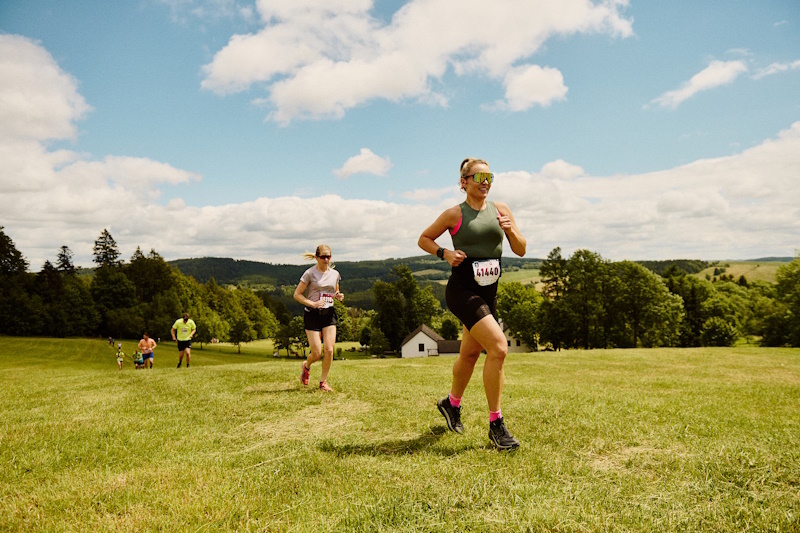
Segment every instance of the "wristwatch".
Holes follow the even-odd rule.
[[[444,255],[445,249],[441,247],[439,247],[436,253],[437,257],[443,260],[444,259]]]

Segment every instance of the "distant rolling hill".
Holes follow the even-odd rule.
[[[302,273],[314,263],[296,265],[286,264],[276,264],[228,258],[206,257],[168,261],[179,270],[204,284],[213,278],[218,284],[243,286],[265,291],[284,302],[288,308],[297,314],[301,309],[291,297]],[[346,295],[347,306],[369,309],[373,308],[371,288],[377,280],[392,281],[392,268],[397,265],[405,265],[410,269],[421,286],[428,286],[444,306],[444,287],[450,271],[448,264],[431,256],[424,255],[407,258],[392,258],[380,260],[335,262],[335,266],[342,276],[342,290]],[[758,280],[774,282],[777,269],[780,265],[790,262],[793,258],[783,257],[771,257],[745,261],[710,261],[686,259],[651,261],[635,261],[661,276],[667,268],[674,265],[695,276],[711,278],[722,273],[739,278],[742,274],[749,280]],[[503,257],[504,272],[500,282],[516,282],[540,285],[539,268],[544,260],[537,258]]]
[[[289,309],[298,312],[297,305],[290,296],[302,273],[314,263],[298,265],[275,264],[227,258],[197,258],[168,261],[185,275],[191,276],[203,284],[213,278],[217,283],[244,286],[267,291],[284,302]],[[336,261],[335,266],[342,276],[342,290],[346,295],[347,306],[369,309],[373,308],[371,288],[377,280],[392,281],[392,268],[397,265],[405,265],[410,269],[421,286],[430,286],[435,296],[444,304],[444,281],[449,276],[450,266],[445,262],[431,256],[423,256],[363,261]],[[503,263],[509,278],[513,277],[517,280],[532,282],[537,274],[542,260],[533,258],[503,258]],[[513,276],[514,272],[523,274]]]
[[[296,285],[302,273],[314,263],[310,262],[300,265],[275,264],[227,258],[199,258],[174,260],[168,262],[184,274],[192,276],[198,281],[204,283],[213,278],[219,284],[237,284],[253,286],[259,285],[277,287],[287,285]],[[386,281],[391,280],[391,269],[397,265],[406,265],[421,280],[439,278],[447,278],[451,267],[445,262],[426,255],[416,257],[361,261],[336,261],[335,266],[342,276],[344,282],[360,284],[362,280],[369,280],[370,287],[378,279]],[[503,257],[503,266],[511,271],[523,268],[532,269],[538,268],[542,260],[531,258],[507,258]]]

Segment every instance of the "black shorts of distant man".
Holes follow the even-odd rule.
[[[175,321],[171,329],[171,333],[173,341],[177,341],[179,357],[177,368],[180,368],[185,354],[186,360],[186,367],[190,367],[191,351],[191,341],[196,332],[197,328],[195,322],[190,317],[188,313],[184,313],[183,316]]]

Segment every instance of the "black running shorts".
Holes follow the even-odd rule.
[[[305,330],[317,331],[321,331],[325,328],[331,326],[336,326],[338,322],[338,318],[334,307],[327,307],[329,308],[304,310],[304,326]]]
[[[454,267],[446,288],[446,303],[450,311],[470,330],[479,321],[487,315],[492,315],[497,319],[497,282],[487,286],[481,286],[474,280],[472,268],[473,260],[467,259],[458,266]]]

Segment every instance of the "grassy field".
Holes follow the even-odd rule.
[[[704,279],[708,276],[713,278],[715,269],[724,270],[723,275],[732,275],[737,281],[743,274],[748,281],[762,281],[774,283],[776,278],[776,274],[779,267],[788,263],[776,261],[769,262],[759,261],[736,261],[732,262],[721,262],[719,265],[707,268],[696,274],[696,276]]]
[[[725,270],[721,274],[732,275],[737,281],[743,274],[748,281],[763,281],[771,283],[775,282],[777,269],[788,262],[774,261],[732,261],[730,262],[722,262],[718,265],[703,270],[694,275],[702,279],[713,278],[715,269]],[[541,288],[541,277],[538,269],[522,269],[515,271],[504,271],[500,282],[519,282],[526,285],[532,283],[536,284],[537,288]]]
[[[514,271],[503,271],[502,275],[500,279],[500,283],[505,283],[518,282],[527,285],[532,283],[536,284],[537,288],[541,288],[541,278],[538,269],[521,269]],[[448,279],[443,280],[438,280],[437,282],[443,285],[447,285]]]
[[[254,344],[238,356],[234,347],[194,350],[192,368],[176,369],[173,343],[157,349],[155,370],[117,369],[112,347],[102,340],[0,338],[0,498],[0,530],[7,531],[657,531],[800,531],[800,350],[751,348],[572,351],[508,356],[503,410],[510,429],[523,443],[515,453],[498,453],[488,444],[486,406],[478,368],[464,400],[465,435],[449,434],[433,403],[448,391],[453,358],[352,360],[335,362],[329,380],[336,392],[328,394],[299,386],[299,361],[259,353]],[[321,370],[312,367],[312,383]]]
[[[221,356],[223,361],[227,361],[226,356],[239,354],[244,355],[253,355],[258,356],[260,361],[271,357],[274,351],[273,342],[270,338],[265,340],[258,340],[241,344],[241,348],[229,343],[204,344],[202,351],[198,349],[199,345],[195,342],[193,345],[192,354],[209,354],[215,362],[219,362]],[[371,357],[357,350],[361,347],[358,342],[338,342],[335,347],[342,350],[341,354],[334,354],[337,359],[362,359]],[[175,343],[164,343],[161,353],[165,353],[177,363],[177,348]],[[123,341],[123,350],[127,347],[133,348],[138,341]],[[275,356],[286,358],[288,354],[284,348]],[[306,355],[308,352],[308,347],[306,347]],[[355,348],[355,352],[350,350]]]
[[[539,283],[541,279],[540,274],[538,269],[520,269],[515,271],[503,271],[501,278],[501,282],[505,283],[514,282],[518,282],[526,285],[532,283]]]

